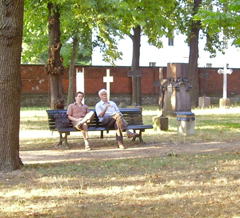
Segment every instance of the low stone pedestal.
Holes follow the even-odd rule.
[[[219,107],[222,108],[230,107],[230,103],[231,105],[230,100],[229,98],[221,98],[219,101]]]
[[[167,131],[168,129],[168,118],[164,116],[160,116],[158,117],[154,117],[153,120],[153,126],[155,131],[160,130]]]
[[[195,133],[195,117],[194,113],[190,112],[177,112],[177,130],[179,135],[194,135]]]
[[[198,102],[198,106],[201,108],[206,108],[210,106],[210,97],[208,97],[202,96],[204,97],[199,97]]]

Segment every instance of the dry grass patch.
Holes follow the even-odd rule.
[[[169,116],[169,131],[163,132],[155,132],[148,129],[143,135],[146,144],[126,142],[131,148],[124,151],[113,152],[114,145],[114,138],[101,140],[97,138],[89,140],[94,144],[95,151],[88,153],[88,158],[84,158],[84,152],[77,153],[83,146],[80,135],[72,135],[68,138],[72,149],[57,148],[53,147],[58,141],[57,133],[51,134],[47,125],[47,116],[45,109],[39,110],[21,111],[20,149],[24,152],[32,153],[41,151],[49,156],[52,152],[64,158],[65,162],[52,162],[48,161],[44,162],[46,155],[40,155],[42,163],[26,164],[21,170],[6,174],[0,174],[0,217],[52,217],[102,217],[106,218],[121,217],[142,218],[149,217],[222,217],[240,217],[239,201],[240,197],[240,176],[239,172],[240,156],[238,150],[229,152],[216,150],[215,154],[205,153],[199,153],[196,147],[189,153],[165,153],[155,153],[147,156],[135,156],[133,149],[142,149],[142,153],[148,150],[159,151],[166,151],[169,145],[175,144],[179,148],[196,143],[203,144],[211,141],[213,150],[220,141],[233,141],[238,142],[240,138],[239,129],[239,108],[233,108],[223,111],[214,108],[205,110],[195,109],[196,124],[195,135],[186,137],[178,135],[176,118]],[[144,123],[151,124],[153,117],[159,115],[158,107],[143,107],[143,113]],[[107,158],[90,159],[92,154],[105,151]],[[79,157],[71,160],[71,154],[75,152]],[[127,152],[132,154],[131,158],[123,157]],[[108,135],[114,137],[114,132]]]
[[[111,160],[105,161],[97,160],[60,164],[39,164],[27,165],[19,171],[8,174],[1,174],[1,217],[240,217],[240,211],[239,205],[240,191],[239,185],[240,181],[239,168],[240,161],[238,152],[213,155],[170,155],[163,157],[146,158],[142,159]]]

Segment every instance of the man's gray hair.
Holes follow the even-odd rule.
[[[107,90],[105,89],[101,89],[98,93],[99,97],[102,92],[108,93],[107,92]]]

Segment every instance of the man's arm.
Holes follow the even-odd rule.
[[[75,118],[71,115],[73,115],[73,110],[71,105],[68,106],[67,115],[69,120],[73,121],[78,122],[82,120],[82,118]]]
[[[104,109],[102,111],[101,106],[100,104],[97,104],[95,110],[96,108],[96,112],[99,117],[103,117],[104,116],[106,111],[107,111],[108,107],[112,106],[111,105],[107,103]]]

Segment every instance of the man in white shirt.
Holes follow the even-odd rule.
[[[105,89],[101,89],[98,93],[99,96],[101,100],[95,106],[95,110],[97,115],[100,122],[102,122],[102,125],[106,127],[114,127],[116,130],[116,138],[118,145],[119,148],[123,149],[127,148],[123,145],[123,136],[122,131],[126,131],[128,139],[129,138],[137,136],[139,134],[130,132],[127,128],[128,125],[120,111],[115,102],[111,101],[108,100],[107,92]]]

